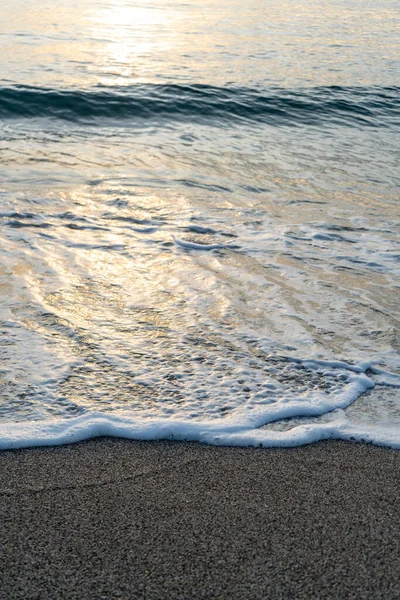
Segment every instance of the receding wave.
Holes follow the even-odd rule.
[[[262,91],[240,87],[215,87],[203,85],[170,85],[141,84],[122,88],[112,88],[96,87],[88,90],[76,89],[66,90],[24,86],[0,87],[0,119],[25,118],[51,118],[77,122],[103,119],[122,120],[191,121],[219,124],[251,121],[279,125],[324,124],[379,127],[390,126],[399,121],[399,87],[354,88],[337,86],[292,90],[274,88]]]

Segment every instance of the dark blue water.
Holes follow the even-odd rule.
[[[0,8],[0,126],[0,443],[3,447],[61,442],[103,433],[136,437],[174,437],[217,443],[291,445],[329,437],[366,440],[398,446],[400,349],[400,232],[398,135],[400,107],[398,9],[396,1],[285,1],[172,2],[118,0],[57,2],[16,0]]]
[[[376,87],[365,88],[332,86],[290,90],[275,88],[260,90],[236,87],[214,87],[201,84],[185,85],[140,84],[123,87],[110,87],[97,86],[93,89],[68,90],[20,86],[0,88],[0,118],[53,118],[102,125],[104,121],[99,123],[97,119],[130,120],[132,125],[145,120],[160,122],[187,122],[202,123],[217,126],[226,126],[256,122],[280,126],[297,126],[302,125],[388,127],[400,125],[400,88],[394,87],[390,88]]]

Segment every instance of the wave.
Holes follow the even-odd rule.
[[[43,446],[52,446],[75,443],[98,437],[107,436],[138,440],[167,440],[197,442],[218,446],[271,447],[291,448],[329,439],[364,442],[400,450],[398,429],[366,424],[362,425],[351,422],[341,413],[328,423],[317,423],[310,425],[300,425],[286,431],[272,431],[260,428],[247,428],[230,424],[217,426],[211,423],[188,421],[176,421],[172,419],[155,419],[151,421],[133,417],[127,413],[112,414],[103,412],[92,412],[70,419],[54,419],[46,421],[0,423],[0,450],[7,450]]]
[[[99,86],[88,90],[78,89],[66,90],[24,86],[0,87],[0,119],[30,118],[45,118],[60,119],[78,123],[105,120],[191,121],[222,125],[232,122],[259,122],[274,125],[334,125],[388,127],[399,122],[399,87],[341,87],[337,86],[290,90],[275,88],[261,91],[242,87],[216,87],[204,85],[173,85],[139,84],[134,86],[111,88]]]
[[[356,423],[349,419],[344,410],[366,392],[377,386],[400,388],[400,376],[377,367],[368,361],[352,364],[337,360],[304,359],[299,357],[274,356],[276,365],[282,360],[326,378],[338,375],[343,384],[341,390],[333,387],[328,391],[305,397],[299,389],[290,397],[282,398],[278,401],[258,403],[265,392],[256,392],[251,401],[231,412],[225,411],[224,416],[211,417],[209,411],[195,417],[183,411],[180,403],[167,417],[162,413],[149,413],[146,409],[138,411],[118,410],[113,411],[89,410],[77,416],[60,417],[53,412],[50,418],[0,421],[0,450],[39,446],[66,444],[102,436],[112,436],[130,439],[147,440],[163,439],[198,442],[216,445],[274,447],[293,447],[327,439],[337,439],[365,442],[400,449],[400,430],[395,424],[377,425],[366,422]],[[292,427],[276,430],[267,429],[265,425],[284,420],[295,420]],[[328,420],[324,421],[314,418],[328,415]],[[300,423],[302,417],[311,417],[310,421]]]

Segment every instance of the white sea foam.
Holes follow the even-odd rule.
[[[177,238],[173,236],[175,243],[183,248],[187,249],[203,251],[208,251],[218,249],[233,249],[237,248],[237,245],[231,244],[227,244],[219,243],[209,244],[193,242],[188,240],[182,240]]]
[[[350,287],[344,277],[335,288],[327,274],[320,272],[321,251],[325,252],[321,267],[339,265],[344,255],[335,256],[342,241],[339,237],[292,236],[293,253],[283,252],[285,235],[270,223],[259,232],[257,222],[249,221],[247,211],[235,229],[242,252],[228,253],[196,252],[238,246],[214,241],[228,234],[217,223],[202,217],[205,227],[187,225],[193,216],[183,200],[170,219],[174,228],[193,232],[199,242],[174,239],[178,248],[171,245],[166,217],[137,237],[137,228],[125,224],[145,220],[137,210],[131,218],[123,215],[108,228],[110,213],[89,233],[72,228],[62,229],[62,250],[55,253],[53,239],[42,238],[38,247],[36,229],[24,231],[24,245],[11,228],[3,282],[13,282],[14,290],[4,308],[1,332],[9,342],[2,347],[0,448],[66,443],[99,435],[118,435],[135,439],[178,439],[232,445],[291,446],[329,438],[352,439],[399,447],[400,404],[387,391],[399,389],[398,356],[392,345],[392,318],[396,318],[395,310],[387,317],[379,297],[368,299],[367,309],[360,313],[365,289]],[[378,245],[372,237],[346,261],[368,254],[368,244]],[[378,387],[382,392],[374,406],[370,399]],[[329,245],[309,249],[310,239]],[[267,218],[262,211],[250,209],[249,215]],[[287,420],[281,431],[267,426]],[[369,284],[371,277],[369,262],[363,262]],[[394,268],[385,266],[385,277],[391,276]],[[348,415],[348,409],[359,404],[361,408]],[[375,322],[373,327],[364,321],[365,315]],[[367,421],[361,407],[368,404]],[[364,286],[362,271],[356,280]],[[75,221],[70,214],[61,220]],[[50,217],[56,226],[59,215]],[[380,252],[394,243],[389,240]],[[90,217],[78,217],[84,224]],[[336,229],[322,223],[322,229]],[[195,252],[180,252],[181,247]],[[229,215],[223,221],[226,230]]]
[[[10,423],[0,425],[0,449],[12,449],[28,447],[68,444],[101,436],[111,436],[137,440],[173,440],[198,442],[216,445],[236,446],[293,447],[329,439],[338,439],[364,442],[400,449],[400,438],[398,428],[371,425],[366,427],[351,423],[343,413],[338,414],[328,423],[319,423],[297,426],[285,431],[271,431],[260,428],[246,427],[245,423],[238,423],[229,419],[217,424],[211,421],[198,422],[190,420],[132,418],[129,413],[123,414],[91,413],[68,420],[63,419],[41,422]]]
[[[328,439],[361,441],[400,449],[400,429],[387,423],[383,425],[353,423],[343,411],[365,392],[375,386],[374,380],[366,375],[366,371],[378,373],[383,378],[379,383],[400,386],[400,377],[377,368],[365,362],[357,365],[337,361],[307,360],[291,357],[290,361],[300,365],[307,373],[311,370],[326,377],[335,377],[345,383],[342,387],[332,386],[330,392],[309,393],[306,387],[303,392],[290,392],[282,390],[274,397],[276,386],[270,383],[263,391],[251,395],[245,405],[238,404],[229,416],[188,418],[187,412],[191,402],[187,397],[185,407],[171,409],[168,417],[163,417],[151,411],[140,410],[135,413],[120,410],[113,413],[90,411],[78,417],[70,418],[30,421],[0,423],[0,449],[6,449],[71,443],[100,436],[112,436],[140,440],[160,439],[194,441],[217,445],[274,447],[272,446],[291,447]],[[319,421],[291,427],[281,431],[272,430],[263,427],[268,423],[290,418],[307,417],[316,417],[321,415],[328,416],[328,421]]]

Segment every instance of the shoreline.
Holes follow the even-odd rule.
[[[196,443],[157,441],[148,442],[98,437],[78,444],[0,451],[0,538],[2,542],[0,598],[139,598],[148,599],[183,598],[255,599],[276,598],[377,598],[394,599],[400,597],[400,508],[400,453],[396,450],[358,443],[331,440],[289,449],[209,446]]]

